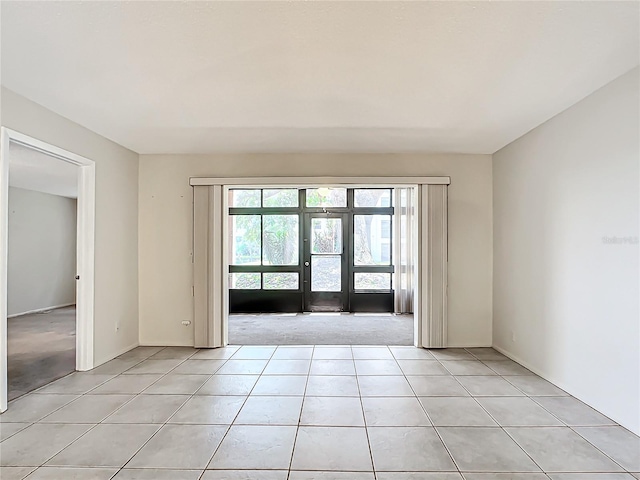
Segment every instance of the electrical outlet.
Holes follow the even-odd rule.
[[[191,321],[189,320],[185,320],[181,322],[183,326],[189,326],[191,323]]]

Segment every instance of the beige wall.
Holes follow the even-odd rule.
[[[498,152],[494,156],[494,344],[525,365],[635,432],[640,434],[640,339],[638,294],[639,288],[639,125],[639,75],[637,68],[606,86]],[[626,243],[608,243],[607,237],[630,238]]]
[[[371,155],[309,154],[231,154],[227,155],[141,155],[139,203],[140,209],[140,343],[148,345],[193,345],[193,328],[181,325],[182,320],[192,320],[192,190],[189,184],[189,176],[375,176],[447,175],[451,177],[449,212],[449,339],[451,346],[491,345],[492,235],[492,188],[491,155],[477,155],[375,154]]]
[[[77,203],[75,199],[17,188],[9,188],[8,242],[8,262],[7,307],[9,316],[65,305],[75,304],[76,246],[76,217]]]
[[[94,160],[96,165],[95,267],[95,363],[99,364],[138,344],[138,155],[78,125],[4,88],[2,88],[1,125]]]

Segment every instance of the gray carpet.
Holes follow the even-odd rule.
[[[8,349],[8,400],[14,399],[28,392],[45,385],[74,371],[76,363],[75,339],[76,317],[76,310],[74,306],[52,310],[48,313],[31,314],[8,319],[7,329]]]
[[[338,344],[355,345],[413,345],[413,315],[408,315],[326,314],[237,314],[229,316],[229,343],[236,345],[334,345]]]

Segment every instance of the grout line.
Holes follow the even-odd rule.
[[[369,438],[369,434],[366,416],[361,392],[358,372],[356,367],[355,358],[353,354],[353,348],[351,348],[354,366],[356,383],[357,385],[362,415],[363,416],[364,430],[366,436],[367,444],[369,451],[370,458],[374,479],[376,480],[378,476],[377,473],[373,456],[370,437]],[[392,352],[389,350],[390,354]]]

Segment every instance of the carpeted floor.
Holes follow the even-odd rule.
[[[233,345],[391,345],[413,345],[413,315],[373,314],[235,314],[229,316],[229,343]]]
[[[75,334],[76,324],[76,311],[75,306],[52,310],[48,313],[29,314],[8,319],[7,329],[8,349],[8,400],[13,399],[62,377],[74,371],[76,363],[76,338]]]

